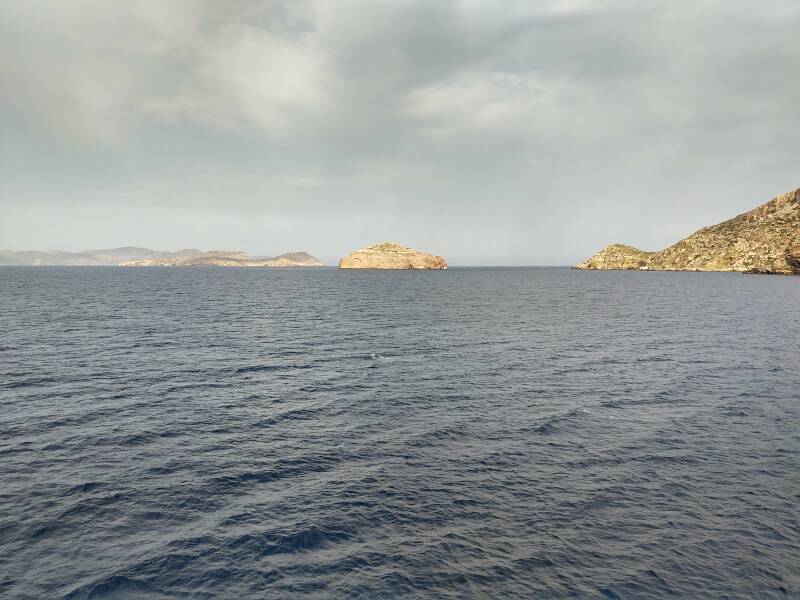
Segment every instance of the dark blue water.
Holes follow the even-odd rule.
[[[452,269],[445,272],[231,269],[2,268],[0,276],[0,592],[2,598],[512,598],[773,598],[800,596],[800,279],[729,274],[585,272],[562,269]]]

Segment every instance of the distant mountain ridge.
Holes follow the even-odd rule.
[[[205,251],[194,249],[185,249],[173,252],[153,250],[148,248],[128,246],[110,249],[95,249],[78,252],[50,251],[0,251],[0,265],[35,266],[197,266],[230,266],[285,267],[324,266],[322,262],[306,252],[291,252],[273,257],[266,256],[252,257],[242,251],[227,251],[223,250]]]
[[[620,244],[608,246],[582,263],[575,265],[576,269],[595,269],[685,271],[723,271],[782,274],[800,274],[800,188],[775,198],[764,204],[724,222],[701,229],[690,236],[663,250],[656,252],[643,251],[633,247]]]

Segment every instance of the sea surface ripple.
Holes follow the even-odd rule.
[[[6,268],[0,269],[0,597],[17,599],[316,598],[800,598],[800,278],[690,273],[603,272],[518,268],[407,272],[209,268]]]

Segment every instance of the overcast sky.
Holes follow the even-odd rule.
[[[389,239],[445,256],[453,264],[570,264],[615,241],[657,250],[705,225],[730,217],[800,185],[800,3],[796,0],[561,0],[363,1],[167,0],[119,2],[104,0],[0,0],[0,249],[77,249],[134,245],[170,250],[188,247],[246,250],[261,255],[304,249],[331,263],[352,249]]]

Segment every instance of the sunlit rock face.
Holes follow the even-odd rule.
[[[393,242],[386,242],[355,251],[348,256],[340,259],[339,268],[346,269],[448,269],[447,263],[443,257],[420,252]]]
[[[800,188],[776,198],[748,212],[727,221],[701,229],[692,235],[665,249],[657,252],[645,252],[632,247],[616,244],[607,247],[585,261],[574,266],[578,269],[624,269],[690,271],[727,271],[784,274],[800,274]]]

